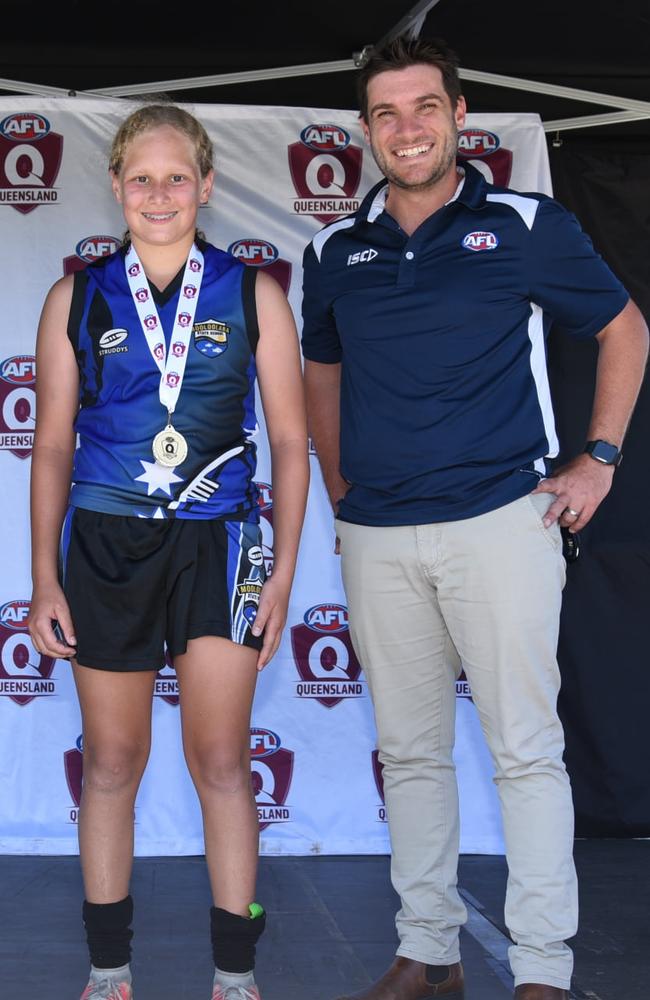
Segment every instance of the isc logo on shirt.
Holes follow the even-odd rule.
[[[466,234],[461,245],[465,248],[475,252],[495,249],[499,244],[499,240],[493,232],[477,231]]]
[[[366,249],[349,255],[347,261],[347,266],[349,266],[363,262],[368,262],[374,259],[378,256],[378,252],[370,247]]]

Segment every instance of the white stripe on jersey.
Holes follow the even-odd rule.
[[[356,224],[356,217],[354,218],[347,218],[331,224],[327,227],[316,234],[312,241],[313,249],[320,264],[323,247],[328,239],[336,232],[341,229],[348,228]]]
[[[528,324],[528,334],[531,344],[530,365],[537,392],[538,401],[549,446],[547,457],[551,458],[557,456],[559,449],[559,444],[556,433],[547,368],[543,324],[543,311],[541,307],[531,302],[531,314]],[[544,464],[535,462],[536,471],[545,472]]]
[[[518,213],[530,231],[533,225],[540,202],[534,198],[526,197],[512,193],[507,194],[488,194],[485,199],[490,202],[496,202],[508,205]]]
[[[379,190],[375,196],[368,212],[367,219],[368,223],[374,223],[380,214],[384,211],[388,193],[388,184],[387,184]]]

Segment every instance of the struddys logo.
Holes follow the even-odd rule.
[[[22,214],[27,214],[41,205],[56,203],[60,193],[53,186],[60,168],[63,149],[63,136],[52,131],[49,121],[43,116],[34,112],[20,112],[5,117],[0,123],[0,204],[12,207]]]
[[[0,450],[9,451],[17,457],[23,459],[31,455],[33,445],[36,404],[35,389],[36,363],[34,355],[18,355],[7,358],[0,363]]]
[[[277,280],[286,295],[288,294],[291,280],[292,266],[289,261],[281,258],[278,249],[271,243],[265,240],[257,238],[242,238],[230,244],[227,251],[247,265],[257,268],[263,268]]]
[[[157,672],[154,684],[154,696],[159,698],[168,704],[175,707],[179,705],[179,692],[177,676],[170,655],[166,649],[164,666]]]
[[[466,698],[472,701],[472,691],[464,670],[463,669],[455,681],[456,696],[459,698]]]
[[[273,493],[271,484],[259,481],[255,483],[258,491],[258,501],[260,516],[260,526],[262,538],[262,556],[267,577],[272,576],[274,560],[273,546],[274,542],[273,527]]]
[[[83,238],[76,245],[74,254],[68,256],[63,259],[63,269],[64,277],[82,270],[90,263],[112,254],[119,248],[120,242],[117,238],[107,235],[91,235]]]
[[[383,776],[383,766],[379,759],[378,750],[373,750],[371,757],[373,774],[376,786],[381,802],[377,809],[377,817],[380,822],[387,822],[387,816],[385,804],[385,800]]]
[[[30,602],[23,600],[9,600],[0,607],[0,695],[8,697],[22,707],[38,697],[49,697],[55,695],[55,684],[51,677],[55,662],[53,658],[38,653],[34,647],[26,625],[30,609]]]
[[[293,774],[294,752],[281,746],[280,737],[273,731],[262,728],[250,728],[250,746],[252,781],[261,831],[271,824],[287,822],[291,819],[291,810],[286,801]]]
[[[296,687],[296,695],[301,698],[314,699],[327,708],[332,708],[345,699],[362,697],[364,693],[364,685],[359,679],[361,668],[353,649],[349,633],[347,608],[341,604],[325,603],[308,608],[302,623],[291,628],[291,641],[295,664],[300,677]]]
[[[513,155],[511,150],[503,148],[499,138],[495,133],[479,128],[468,128],[460,131],[458,138],[458,156],[461,161],[474,161],[473,165],[477,167],[486,177],[488,181],[498,186],[506,187],[510,180],[512,171]]]
[[[83,773],[83,740],[81,735],[77,738],[75,747],[64,752],[64,768],[66,780],[73,804],[69,811],[69,822],[78,824],[79,810],[81,800]]]
[[[363,156],[362,148],[352,144],[350,134],[339,125],[327,123],[314,123],[306,126],[300,134],[300,140],[288,146],[289,166],[292,180],[298,196],[292,203],[293,213],[300,215],[310,215],[322,223],[328,223],[343,215],[355,212],[361,202],[356,196],[361,179]]]

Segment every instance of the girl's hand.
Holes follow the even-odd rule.
[[[257,615],[252,630],[253,634],[257,636],[264,634],[263,645],[258,657],[257,666],[258,671],[262,670],[271,659],[279,646],[284,626],[286,622],[289,596],[290,592],[290,583],[286,583],[274,574],[264,583],[261,593]]]
[[[37,652],[55,658],[69,658],[76,654],[76,638],[69,608],[61,587],[57,583],[50,586],[35,588],[32,597],[28,624],[30,636]],[[56,637],[55,624],[57,625],[61,638]]]

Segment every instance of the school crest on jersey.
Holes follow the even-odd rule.
[[[211,319],[206,321],[195,323],[193,327],[194,346],[203,354],[208,357],[215,357],[221,354],[227,349],[230,326],[222,321]]]

